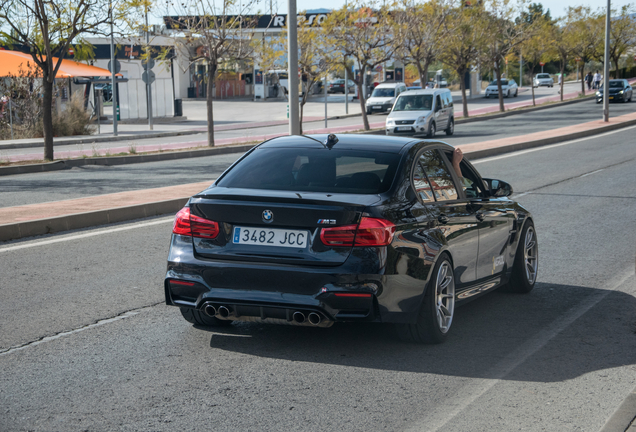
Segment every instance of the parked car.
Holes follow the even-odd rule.
[[[110,83],[103,83],[99,84],[95,84],[95,89],[102,90],[102,97],[103,101],[107,102],[112,101],[112,84]]]
[[[514,79],[501,79],[501,85],[502,89],[503,97],[511,97],[509,96],[518,97],[518,87]],[[491,96],[498,97],[498,93],[497,80],[493,80],[487,87],[485,91],[485,98],[489,98]]]
[[[406,84],[399,82],[395,82],[391,83],[381,83],[374,89],[371,95],[366,102],[366,111],[368,115],[375,111],[386,112],[390,110],[397,97],[401,93],[406,91]]]
[[[554,84],[554,81],[550,74],[546,73],[540,73],[536,75],[535,76],[533,82],[534,87],[539,87],[544,86],[552,88]]]
[[[609,101],[613,101],[630,102],[632,99],[632,95],[633,91],[631,86],[626,79],[610,79],[609,82]],[[601,103],[603,99],[604,90],[602,84],[601,87],[596,93],[596,103]]]
[[[345,79],[337,79],[329,82],[328,93],[345,93]],[[348,80],[348,93],[351,94],[355,93],[355,84],[352,80]]]
[[[522,294],[533,289],[538,269],[537,238],[531,213],[509,198],[514,189],[504,181],[482,178],[468,160],[458,161],[456,172],[451,163],[454,148],[442,142],[394,137],[347,134],[278,137],[254,147],[223,173],[210,187],[190,198],[185,207],[177,213],[173,226],[164,285],[166,304],[179,307],[186,321],[201,326],[219,326],[241,321],[287,324],[314,327],[329,327],[336,322],[365,322],[394,323],[401,338],[426,343],[441,343],[449,336],[457,305],[500,287]]]
[[[409,86],[408,88],[407,86],[407,91],[416,90],[420,90],[423,88],[419,86]]]
[[[448,136],[454,134],[454,107],[451,93],[449,89],[421,89],[402,93],[397,99],[391,111],[387,117],[385,125],[386,135],[426,135],[433,138],[437,130],[444,130]]]

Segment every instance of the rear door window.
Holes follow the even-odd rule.
[[[451,174],[448,168],[438,152],[434,150],[424,151],[420,158],[420,162],[431,186],[436,200],[441,201],[454,200],[458,199],[457,189],[454,182]]]

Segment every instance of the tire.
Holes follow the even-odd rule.
[[[191,308],[180,307],[180,311],[185,320],[193,324],[201,326],[210,327],[218,327],[227,326],[231,325],[232,321],[230,320],[222,320],[212,317],[207,316],[202,312],[195,309]]]
[[[510,91],[508,90],[505,97],[508,98],[510,97]]]
[[[518,91],[517,89],[514,95],[514,97],[517,97],[518,95]]]
[[[533,288],[536,282],[538,267],[538,244],[536,232],[532,220],[528,220],[525,224],[521,233],[518,244],[510,280],[506,286],[504,291],[516,293],[529,293]]]
[[[372,111],[368,109],[366,111],[367,116],[368,115],[372,114]]]
[[[395,324],[398,335],[402,340],[427,344],[437,344],[445,341],[450,330],[455,311],[455,284],[452,263],[447,255],[443,253],[434,267],[425,293],[423,301],[417,316],[417,321],[413,324]]]
[[[435,136],[436,132],[436,127],[435,122],[431,122],[427,135],[427,136],[432,138]]]
[[[448,127],[445,130],[446,135],[451,136],[454,134],[454,120],[452,117],[449,121]]]
[[[489,99],[490,97],[487,93],[485,96],[486,99]]]

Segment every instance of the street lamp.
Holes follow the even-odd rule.
[[[109,2],[110,16],[110,25],[111,33],[110,38],[111,76],[111,95],[113,114],[113,135],[118,136],[118,121],[117,117],[118,113],[117,111],[118,101],[116,83],[116,74],[117,70],[115,60],[114,48],[113,21],[114,21],[113,14],[112,1]]]
[[[604,69],[603,98],[603,118],[604,122],[609,122],[609,54],[610,28],[611,0],[607,0],[606,22],[605,37]]]
[[[298,76],[298,59],[297,36],[297,15],[296,0],[288,0],[288,15],[287,19],[288,37],[288,79],[289,87],[288,91],[289,97],[289,135],[300,135],[299,113],[298,88],[299,83]]]

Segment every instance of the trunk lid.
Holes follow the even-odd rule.
[[[213,187],[190,199],[191,214],[219,223],[220,233],[215,239],[193,238],[195,250],[200,257],[218,260],[233,260],[315,266],[332,266],[342,264],[350,254],[352,247],[334,247],[323,244],[320,237],[321,229],[358,223],[365,208],[380,201],[381,195],[338,194],[332,193],[277,191]]]

